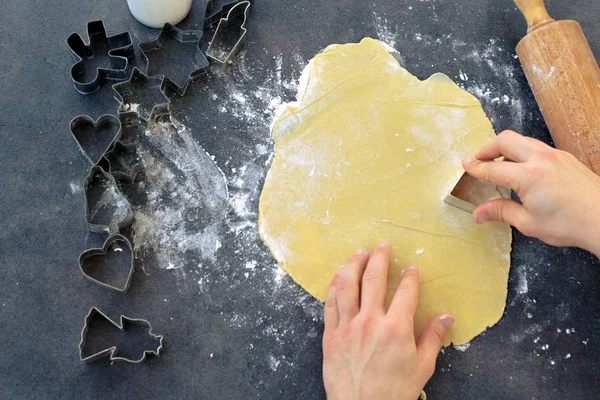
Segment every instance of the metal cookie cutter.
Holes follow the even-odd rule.
[[[148,355],[154,355],[159,356],[163,346],[163,336],[152,334],[152,326],[147,320],[141,319],[134,319],[121,315],[118,325],[104,314],[98,308],[93,307],[86,316],[85,320],[84,327],[81,333],[81,340],[79,347],[80,360],[86,362],[90,362],[110,355],[110,361],[122,361],[132,363],[140,363],[144,361]],[[144,349],[140,358],[135,358],[127,356],[119,356],[119,352],[123,352],[122,338],[129,330],[140,329],[147,330],[145,340],[158,343],[155,349],[149,350]],[[90,333],[91,330],[96,331],[96,337],[93,337]]]
[[[75,33],[71,34],[67,40],[67,44],[70,49],[75,62],[71,70],[72,81],[77,91],[83,94],[90,94],[94,92],[100,87],[102,79],[115,80],[127,79],[128,75],[127,69],[129,60],[134,54],[131,35],[127,32],[108,37],[102,20],[88,22],[87,29],[89,43],[85,43],[79,34]]]
[[[118,118],[111,115],[103,115],[95,121],[87,115],[81,115],[74,118],[70,123],[70,130],[81,151],[92,165],[98,164],[106,152],[110,150],[121,135],[121,124]]]
[[[245,43],[247,31],[245,27],[247,19],[247,15],[250,7],[250,1],[241,1],[233,6],[228,12],[226,17],[220,20],[215,33],[207,50],[207,56],[213,60],[225,66],[231,63],[232,58],[240,51]],[[231,47],[232,38],[236,40]],[[230,47],[230,50],[222,50]]]
[[[133,182],[138,173],[144,169],[144,164],[134,145],[125,145],[118,140],[110,152],[106,153],[105,157],[108,162],[108,172],[112,174],[117,179],[122,179],[129,182]]]
[[[82,253],[79,258],[79,267],[84,276],[89,280],[103,287],[124,293],[128,291],[134,272],[134,260],[133,249],[129,240],[120,234],[116,234],[107,238],[102,248],[96,248],[88,250]],[[116,278],[111,278],[106,276],[106,270],[118,263],[111,262],[108,255],[109,251],[113,252],[113,256],[119,255],[128,258],[128,269],[125,275],[120,277],[113,273]],[[101,268],[96,268],[90,265],[93,259],[102,258]]]
[[[213,0],[207,0],[205,9],[204,18],[204,27],[206,28],[213,25],[218,23],[221,18],[225,17],[230,10],[241,1],[238,0],[223,4],[219,9],[215,11],[213,10],[214,2]]]
[[[164,76],[164,83],[168,85],[181,95],[185,94],[190,80],[206,72],[209,63],[200,48],[200,42],[202,35],[202,31],[184,31],[166,22],[158,37],[139,44],[141,54],[146,64],[146,75],[151,76],[159,75]]]
[[[510,190],[503,186],[499,186],[483,181],[478,180],[465,173],[459,180],[450,194],[444,198],[444,202],[450,205],[472,214],[478,206],[488,201],[499,199],[510,199],[511,195]]]
[[[92,232],[113,234],[130,224],[133,220],[133,212],[128,201],[119,190],[115,179],[112,175],[99,166],[94,166],[84,181],[83,186],[85,192],[86,204],[86,219],[89,228]]]
[[[120,104],[118,112],[120,113],[135,112],[145,121],[153,120],[158,117],[170,114],[170,101],[162,89],[163,81],[163,77],[148,77],[137,68],[134,68],[131,75],[130,79],[124,82],[113,85],[113,88],[116,93],[115,98]]]
[[[132,146],[136,146],[140,142],[140,138],[144,136],[147,128],[147,123],[140,117],[138,113],[132,112],[119,113],[119,117],[121,124],[121,135],[118,141],[127,147]]]

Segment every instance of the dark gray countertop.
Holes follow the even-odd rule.
[[[281,273],[256,233],[258,197],[270,155],[269,127],[273,106],[292,99],[303,64],[327,44],[357,41],[368,35],[395,46],[403,66],[422,79],[437,71],[447,74],[479,98],[498,131],[509,127],[549,142],[549,137],[513,50],[527,27],[510,0],[303,1],[256,0],[252,7],[247,48],[225,74],[214,73],[192,84],[185,97],[172,96],[173,117],[187,128],[181,133],[191,141],[159,143],[161,155],[181,156],[191,169],[167,159],[153,165],[134,185],[124,189],[136,210],[137,269],[128,295],[110,292],[82,278],[77,266],[78,253],[102,239],[86,232],[82,183],[89,170],[68,131],[69,120],[80,114],[116,113],[117,103],[108,84],[89,97],[78,95],[70,81],[71,60],[65,42],[71,32],[85,33],[86,21],[104,18],[109,35],[130,30],[136,43],[158,34],[140,25],[129,14],[125,0],[75,1],[5,0],[0,6],[0,165],[5,173],[0,180],[0,339],[3,347],[0,365],[0,398],[121,398],[236,399],[240,398],[297,399],[324,398],[321,380],[321,306]],[[439,359],[438,370],[427,389],[432,399],[556,399],[595,398],[600,376],[598,367],[600,300],[598,259],[580,250],[551,248],[515,232],[507,310],[500,324],[474,340],[467,350],[446,349]],[[115,319],[121,314],[148,319],[165,339],[164,354],[141,365],[79,362],[78,349],[83,318],[94,304]],[[600,3],[581,0],[565,2],[547,1],[555,18],[579,20],[596,54],[600,56],[600,30],[596,25]],[[230,201],[214,213],[211,194],[200,190],[206,182],[193,176],[218,173],[204,148],[226,176]],[[195,0],[192,13],[180,26],[186,28],[201,28],[203,1]]]

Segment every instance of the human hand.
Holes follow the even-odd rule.
[[[360,250],[339,270],[332,282],[325,305],[325,330],[323,338],[323,377],[328,400],[356,400],[360,399],[397,400],[416,400],[435,369],[436,359],[444,340],[445,334],[454,321],[451,315],[445,314],[431,321],[416,341],[413,319],[417,306],[421,271],[414,267],[408,268],[404,273],[389,309],[385,307],[388,271],[391,248],[388,244],[381,243],[370,258],[365,250]]]
[[[463,161],[463,167],[473,177],[499,185],[507,186],[517,192],[523,204],[507,199],[494,200],[481,205],[473,213],[474,220],[478,223],[497,221],[509,223],[526,235],[538,238],[551,245],[558,246],[576,246],[600,255],[600,178],[569,153],[555,149],[537,140],[525,137],[511,131],[504,131],[491,143],[480,150],[476,155]],[[503,161],[493,161],[500,157],[504,157]]]

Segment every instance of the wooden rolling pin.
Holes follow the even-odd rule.
[[[542,0],[515,0],[516,4],[525,16],[528,24],[528,33],[518,44],[517,53],[547,125],[557,148],[570,152],[600,176],[600,70],[582,30],[578,22],[569,20],[556,21],[549,16]]]

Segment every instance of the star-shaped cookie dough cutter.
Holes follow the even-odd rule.
[[[210,64],[200,48],[200,42],[202,35],[202,31],[184,31],[169,23],[166,23],[158,36],[151,40],[139,44],[141,55],[146,64],[146,69],[145,74],[148,76],[164,76],[164,84],[168,85],[176,91],[179,95],[184,95],[190,81],[206,72]],[[183,46],[192,47],[194,51],[177,51]],[[154,64],[161,64],[159,60],[163,60],[161,71],[157,70]],[[184,57],[188,58],[188,60],[181,59]]]
[[[159,117],[170,114],[170,101],[162,89],[163,81],[163,77],[149,77],[137,68],[134,68],[131,75],[130,79],[124,82],[113,85],[113,90],[116,92],[115,99],[120,103],[118,113],[135,112],[145,121],[154,120]]]
[[[108,172],[112,174],[117,179],[122,179],[129,182],[133,182],[138,173],[144,169],[144,164],[139,154],[135,145],[125,145],[119,141],[115,143],[113,149],[104,155],[108,162]]]
[[[87,26],[88,41],[87,45],[78,33],[71,34],[67,40],[67,44],[75,61],[71,69],[71,77],[76,90],[82,94],[90,94],[94,92],[100,87],[102,79],[113,80],[123,80],[128,78],[128,68],[129,60],[134,54],[131,35],[127,32],[108,37],[102,20],[89,22]],[[91,60],[97,60],[103,57],[108,58],[108,65],[95,67],[93,79],[86,79],[86,75],[90,73],[88,65]]]
[[[129,318],[121,314],[119,323],[114,322],[97,308],[93,307],[87,314],[81,334],[81,339],[79,347],[80,360],[84,362],[90,362],[110,355],[110,361],[122,361],[135,364],[143,362],[148,355],[152,355],[159,356],[163,346],[163,335],[156,335],[152,333],[152,326],[148,320]],[[116,330],[126,331],[128,327],[133,325],[149,329],[147,333],[150,338],[158,342],[158,347],[154,350],[145,350],[140,359],[133,359],[118,356],[119,350],[117,346],[113,344],[108,347],[98,351],[94,351],[89,354],[86,353],[86,347],[92,339],[89,336],[89,330],[95,321],[109,322]],[[102,338],[102,343],[110,343],[110,337]]]
[[[208,57],[223,66],[229,65],[236,54],[241,50],[245,43],[247,34],[247,30],[245,27],[250,6],[250,1],[241,1],[230,8],[225,18],[221,18],[218,25],[215,33],[206,52]],[[231,48],[227,50],[222,50],[227,47],[227,43],[230,35],[228,31],[239,29],[239,35]]]

